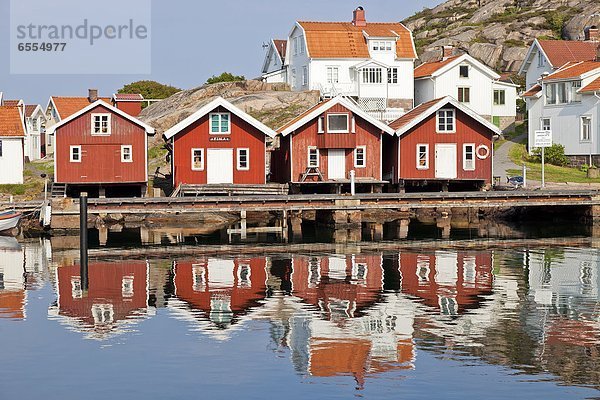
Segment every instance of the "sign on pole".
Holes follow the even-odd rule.
[[[542,164],[541,177],[542,180],[541,185],[543,189],[545,186],[545,147],[552,147],[552,132],[549,130],[536,130],[534,133],[534,142],[533,147],[538,147],[542,149],[541,154],[541,166]]]

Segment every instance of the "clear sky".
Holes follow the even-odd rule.
[[[202,85],[209,76],[226,71],[252,78],[259,75],[264,55],[262,44],[272,38],[286,38],[295,20],[340,21],[351,21],[353,9],[360,5],[365,8],[367,21],[382,22],[400,21],[425,7],[433,7],[443,0],[358,0],[353,2],[346,0],[305,0],[292,2],[269,0],[225,0],[215,1],[193,0],[151,0],[152,10],[152,62],[150,75],[11,75],[9,65],[9,0],[0,0],[0,91],[4,92],[5,99],[23,98],[28,103],[46,103],[50,95],[76,96],[87,95],[87,88],[98,88],[101,95],[110,95],[125,84],[136,80],[149,79],[186,89]],[[114,54],[116,63],[122,55]],[[52,4],[58,4],[61,0],[53,0]],[[113,9],[106,12],[119,12]]]

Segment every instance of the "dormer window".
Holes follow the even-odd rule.
[[[539,51],[538,54],[538,67],[544,67],[545,65],[544,55],[543,55],[541,51]]]
[[[349,114],[327,114],[327,129],[328,133],[349,133]]]
[[[372,41],[372,45],[371,47],[373,51],[378,52],[388,52],[392,50],[392,41]]]
[[[210,134],[230,134],[230,113],[211,113],[209,117],[210,121]]]
[[[92,135],[110,135],[111,131],[110,126],[111,114],[92,114],[91,119],[92,117]]]
[[[462,78],[468,78],[469,76],[469,69],[468,65],[463,65],[459,66],[459,76]]]

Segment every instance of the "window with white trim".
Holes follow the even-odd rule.
[[[577,92],[581,87],[581,79],[576,81],[545,83],[544,86],[545,100],[547,105],[580,103],[582,98],[580,93]]]
[[[327,83],[331,84],[332,83],[338,83],[339,81],[339,68],[337,67],[327,67]]]
[[[459,66],[459,76],[462,78],[468,78],[469,76],[469,66],[467,65],[463,65]]]
[[[462,103],[469,103],[470,101],[470,88],[468,87],[458,87],[458,95],[457,100]]]
[[[429,167],[429,145],[427,144],[417,144],[416,149],[416,168],[422,170],[428,169]]]
[[[308,149],[308,167],[315,168],[315,167],[319,167],[319,150],[317,147],[313,146],[309,146]]]
[[[398,67],[388,68],[388,83],[391,84],[397,84],[398,82]]]
[[[204,149],[202,148],[192,148],[191,151],[191,169],[194,171],[199,171],[204,170]]]
[[[503,89],[497,89],[493,91],[493,104],[496,105],[505,105],[505,90]]]
[[[475,144],[464,144],[463,147],[463,169],[466,171],[471,171],[475,170]]]
[[[308,84],[308,67],[306,66],[305,65],[302,69],[302,85],[305,86]]]
[[[576,103],[580,103],[582,100],[582,94],[577,91],[582,88],[581,87],[581,81],[571,81],[570,84],[571,93],[570,94],[570,102]]]
[[[92,135],[110,135],[111,131],[111,114],[97,114],[93,113],[95,114],[91,114],[92,124]]]
[[[373,51],[384,52],[388,52],[392,50],[392,41],[372,41],[372,45],[371,47]]]
[[[81,162],[81,146],[70,146],[70,162]]]
[[[371,68],[364,68],[362,71],[362,79],[363,83],[365,83],[370,84],[368,83],[375,84],[382,83],[382,69],[373,67]]]
[[[300,54],[304,54],[305,52],[304,36],[302,35],[298,37],[299,42]]]
[[[294,68],[292,68],[291,73],[291,83],[292,87],[296,87],[296,69]]]
[[[437,133],[451,133],[455,132],[455,109],[442,109],[437,111],[436,116]]]
[[[327,114],[327,129],[328,133],[349,133],[349,115],[344,113],[340,114],[333,114]]]
[[[318,119],[318,133],[324,133],[324,116],[320,116]]]
[[[356,120],[353,114],[351,121],[351,131],[352,133],[356,133]]]
[[[581,128],[580,129],[580,141],[584,142],[591,141],[592,120],[591,116],[581,116],[580,121]]]
[[[124,276],[122,279],[122,297],[126,298],[130,298],[133,297],[134,293],[134,276]]]
[[[209,117],[210,123],[210,134],[230,134],[230,113],[210,113]]]
[[[237,169],[240,170],[249,170],[249,149],[247,148],[238,148],[237,151]]]
[[[129,163],[133,162],[132,155],[132,146],[130,145],[122,145],[121,148],[121,162],[124,162]]]
[[[545,63],[545,62],[544,56],[541,51],[538,51],[538,67],[544,67]]]
[[[354,153],[354,166],[357,168],[365,168],[366,166],[366,146],[359,146],[355,148]]]
[[[549,118],[541,118],[540,121],[540,126],[541,130],[548,131],[552,130],[551,129],[551,119]]]

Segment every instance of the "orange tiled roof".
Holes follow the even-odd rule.
[[[39,105],[25,105],[25,116],[27,117],[31,117],[33,113],[38,106]]]
[[[522,97],[532,97],[534,96],[542,90],[541,86],[538,84],[536,84],[522,94]]]
[[[581,89],[580,88],[580,92],[589,92],[600,91],[600,77],[599,77]]]
[[[25,133],[21,116],[18,106],[0,106],[0,137],[21,137],[25,136]]]
[[[396,130],[397,130],[404,126],[408,124],[412,121],[417,118],[432,106],[442,100],[441,97],[422,104],[416,107],[396,120],[390,123],[389,126]]]
[[[311,107],[304,112],[285,124],[276,130],[276,132],[280,133],[281,132],[290,126],[294,124],[309,114],[317,108],[330,101],[332,100],[325,100],[327,101],[320,102]]]
[[[274,39],[273,41],[276,48],[281,58],[281,59],[285,59],[287,47],[287,40],[280,40]]]
[[[433,73],[460,57],[461,56],[454,56],[452,57],[448,57],[447,59],[433,62],[427,62],[420,65],[414,70],[414,77],[419,78],[431,76]]]
[[[543,79],[546,81],[551,80],[566,79],[577,78],[584,74],[592,71],[596,69],[600,69],[600,62],[596,61],[583,61],[576,63],[569,63],[564,67],[549,75]]]
[[[118,101],[143,101],[144,99],[142,95],[141,94],[129,93],[118,93],[114,95],[114,99]]]
[[[60,116],[61,119],[64,119],[72,115],[91,104],[88,97],[65,97],[53,96],[52,99]],[[98,98],[109,104],[111,103],[111,98],[100,97],[102,98]]]
[[[549,40],[537,40],[550,62],[555,67],[560,67],[564,65],[568,62],[588,61],[595,60],[598,43],[591,42],[577,41]]]
[[[18,106],[20,102],[20,100],[4,100],[2,103],[2,105],[7,106]]]
[[[308,49],[311,58],[370,58],[369,50],[363,32],[370,36],[396,38],[396,58],[417,58],[413,45],[412,34],[405,26],[399,23],[367,23],[365,27],[356,26],[348,22],[321,22],[299,21],[305,32]]]

